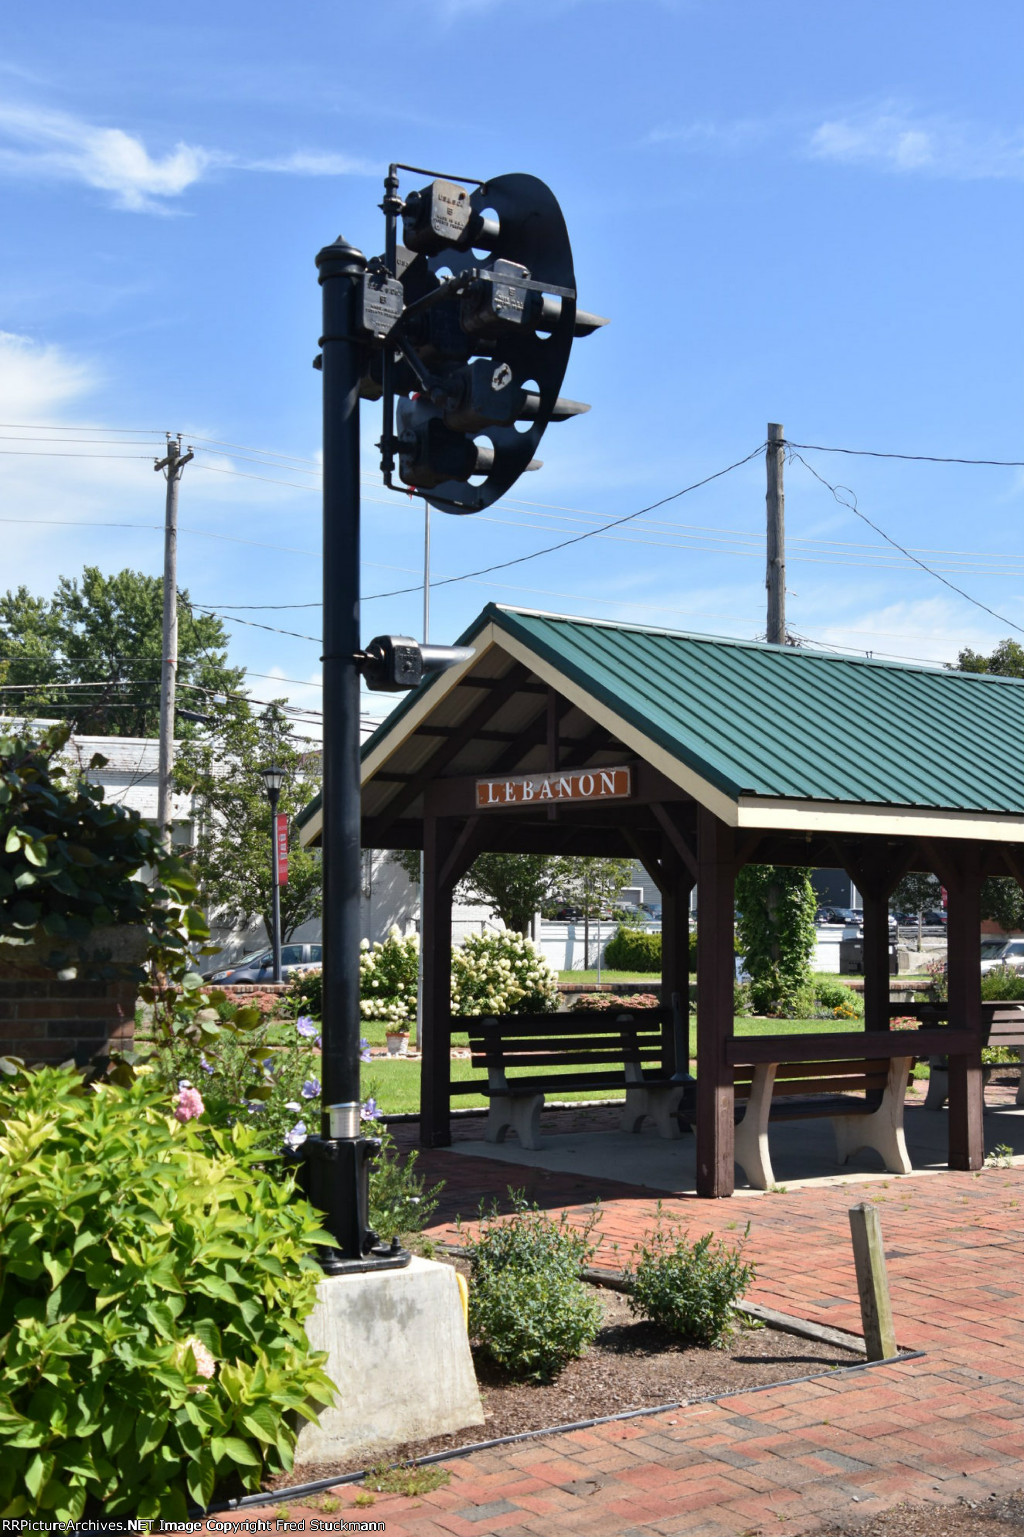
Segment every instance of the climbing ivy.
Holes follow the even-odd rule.
[[[808,868],[749,864],[740,871],[736,884],[739,945],[750,980],[750,997],[756,1013],[785,1017],[796,1017],[806,1002],[811,980],[810,958],[814,947],[814,917],[816,902]]]

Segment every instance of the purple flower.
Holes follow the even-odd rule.
[[[360,1060],[366,1062],[371,1060],[370,1042],[364,1038],[360,1040]]]
[[[361,1108],[361,1119],[367,1121],[376,1120],[378,1113],[378,1106],[376,1101],[373,1097],[369,1097],[364,1103]]]
[[[298,1149],[307,1138],[307,1127],[303,1121],[299,1121],[284,1137],[285,1144],[290,1150],[294,1151]]]
[[[299,1112],[302,1107],[300,1103],[296,1101],[289,1101],[285,1103],[284,1109],[285,1108],[293,1112]]]
[[[301,1036],[308,1039],[317,1036],[317,1028],[310,1015],[298,1016],[296,1023],[297,1033]]]
[[[301,1090],[302,1097],[305,1099],[311,1099],[320,1095],[321,1087],[320,1081],[314,1078],[309,1078],[303,1084]]]
[[[209,1075],[213,1075],[215,1072],[215,1067],[206,1059],[204,1054],[201,1053],[200,1058],[200,1065],[202,1070]]]

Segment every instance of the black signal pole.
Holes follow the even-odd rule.
[[[315,257],[322,291],[323,469],[323,754],[322,801],[323,924],[322,1111],[321,1137],[307,1139],[305,1185],[312,1203],[325,1213],[325,1226],[338,1243],[338,1251],[323,1251],[319,1261],[329,1274],[409,1262],[407,1253],[377,1253],[368,1220],[368,1162],[380,1145],[361,1136],[359,966],[360,930],[360,763],[359,759],[360,643],[359,564],[360,553],[359,396],[363,344],[357,339],[365,256],[340,237]]]

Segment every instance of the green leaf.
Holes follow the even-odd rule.
[[[22,836],[16,828],[11,828],[8,833],[5,842],[5,852],[9,854],[20,850],[22,841]]]
[[[240,1423],[260,1441],[269,1444],[276,1443],[279,1426],[275,1416],[266,1404],[258,1404],[239,1415]]]
[[[227,1458],[240,1467],[261,1467],[261,1461],[246,1442],[236,1436],[212,1437],[211,1448],[214,1457],[218,1462]]]

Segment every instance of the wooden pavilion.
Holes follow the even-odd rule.
[[[987,874],[1024,880],[1024,758],[1001,745],[1024,740],[1024,681],[691,635],[489,605],[459,643],[474,647],[472,659],[406,696],[363,747],[363,846],[424,849],[421,1140],[429,1147],[450,1142],[449,1052],[452,891],[480,852],[495,851],[638,858],[660,890],[663,909],[663,998],[687,997],[690,896],[698,887],[696,1187],[703,1196],[727,1196],[734,1189],[734,880],[745,862],[845,868],[864,897],[865,1031],[874,1056],[949,1054],[949,1167],[974,1170],[983,1164],[979,885]],[[890,1028],[888,897],[907,870],[935,871],[948,893],[948,1028],[901,1031]],[[865,1033],[758,1039],[762,1060],[864,1057]],[[304,844],[319,838],[321,808],[315,800],[298,819]],[[662,1065],[673,1070],[677,1041],[666,1026]]]

